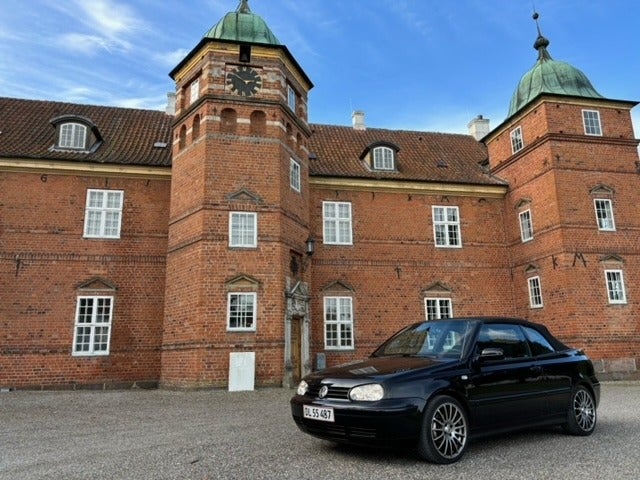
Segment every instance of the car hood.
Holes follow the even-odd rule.
[[[371,357],[365,360],[348,363],[316,372],[310,375],[311,378],[325,378],[329,377],[339,379],[346,379],[369,378],[401,373],[402,372],[442,365],[443,361],[431,358],[419,357],[389,356],[391,357]]]

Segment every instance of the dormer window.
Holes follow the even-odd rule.
[[[389,142],[382,141],[378,141],[366,147],[364,151],[360,154],[360,159],[366,162],[367,166],[372,170],[377,171],[397,171],[397,155],[399,151],[399,147]]]
[[[373,148],[373,168],[376,170],[395,170],[394,152],[391,148],[383,146]]]
[[[58,146],[60,148],[79,149],[86,150],[87,140],[87,127],[83,124],[72,122],[60,124]]]

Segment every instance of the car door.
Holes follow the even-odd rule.
[[[481,326],[476,342],[476,361],[473,368],[467,393],[471,411],[472,426],[479,431],[506,429],[531,423],[540,418],[543,413],[540,388],[542,380],[542,372],[532,355],[521,327],[516,324],[487,323]],[[505,355],[496,360],[484,359],[479,355],[487,348],[500,349]]]

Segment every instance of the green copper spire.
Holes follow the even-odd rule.
[[[537,21],[540,16],[535,12],[532,18],[536,21],[538,36],[533,46],[538,52],[538,59],[533,68],[522,77],[512,97],[508,115],[509,117],[516,113],[536,97],[543,93],[592,98],[604,98],[594,88],[589,80],[583,72],[567,63],[553,60],[547,50],[550,41],[542,35]]]
[[[228,13],[213,27],[209,31],[205,33],[204,38],[209,38],[219,40],[228,40],[241,43],[256,44],[281,45],[279,41],[261,17],[252,13],[249,7],[248,0],[241,0],[236,11]]]

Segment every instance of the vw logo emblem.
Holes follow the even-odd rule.
[[[328,386],[325,385],[321,387],[321,388],[319,391],[319,398],[325,398],[328,393],[329,389]]]

